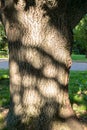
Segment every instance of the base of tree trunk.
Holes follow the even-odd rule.
[[[55,119],[51,121],[50,122],[48,118],[48,120],[43,120],[42,122],[42,119],[32,119],[32,121],[28,122],[28,124],[21,123],[20,121],[14,126],[10,126],[9,125],[8,130],[84,130],[82,125],[79,120],[75,117],[72,117],[67,119],[63,119],[59,117],[59,119]]]

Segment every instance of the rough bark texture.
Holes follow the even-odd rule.
[[[10,110],[7,119],[7,124],[10,130],[74,130],[83,130],[81,126],[76,118],[74,113],[71,107],[68,95],[68,87],[69,71],[71,64],[71,59],[70,55],[71,51],[71,47],[70,42],[72,38],[72,34],[70,30],[70,26],[68,22],[67,13],[67,1],[62,0],[60,1],[54,0],[48,1],[50,0],[35,0],[37,1],[32,0],[26,1],[28,0],[14,0],[14,2],[11,0],[5,4],[5,8],[3,8],[2,13],[2,17],[3,23],[5,27],[6,33],[9,43],[9,52],[10,74],[10,87],[11,99]]]

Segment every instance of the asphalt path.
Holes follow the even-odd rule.
[[[86,63],[82,62],[73,62],[71,68],[71,70],[78,71],[87,71],[87,63],[85,62]]]
[[[87,63],[79,62],[73,62],[72,65],[71,70],[78,71],[86,71],[87,69]],[[8,59],[0,59],[0,69],[8,69],[9,67]]]
[[[0,59],[0,69],[8,69],[9,67],[8,59]]]

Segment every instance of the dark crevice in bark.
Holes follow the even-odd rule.
[[[26,4],[25,9],[26,12],[29,8],[29,7],[34,6],[36,6],[36,4],[35,0],[25,0]]]

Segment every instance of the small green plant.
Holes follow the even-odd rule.
[[[7,38],[5,34],[4,28],[1,22],[0,23],[0,58],[8,58],[8,43]]]

